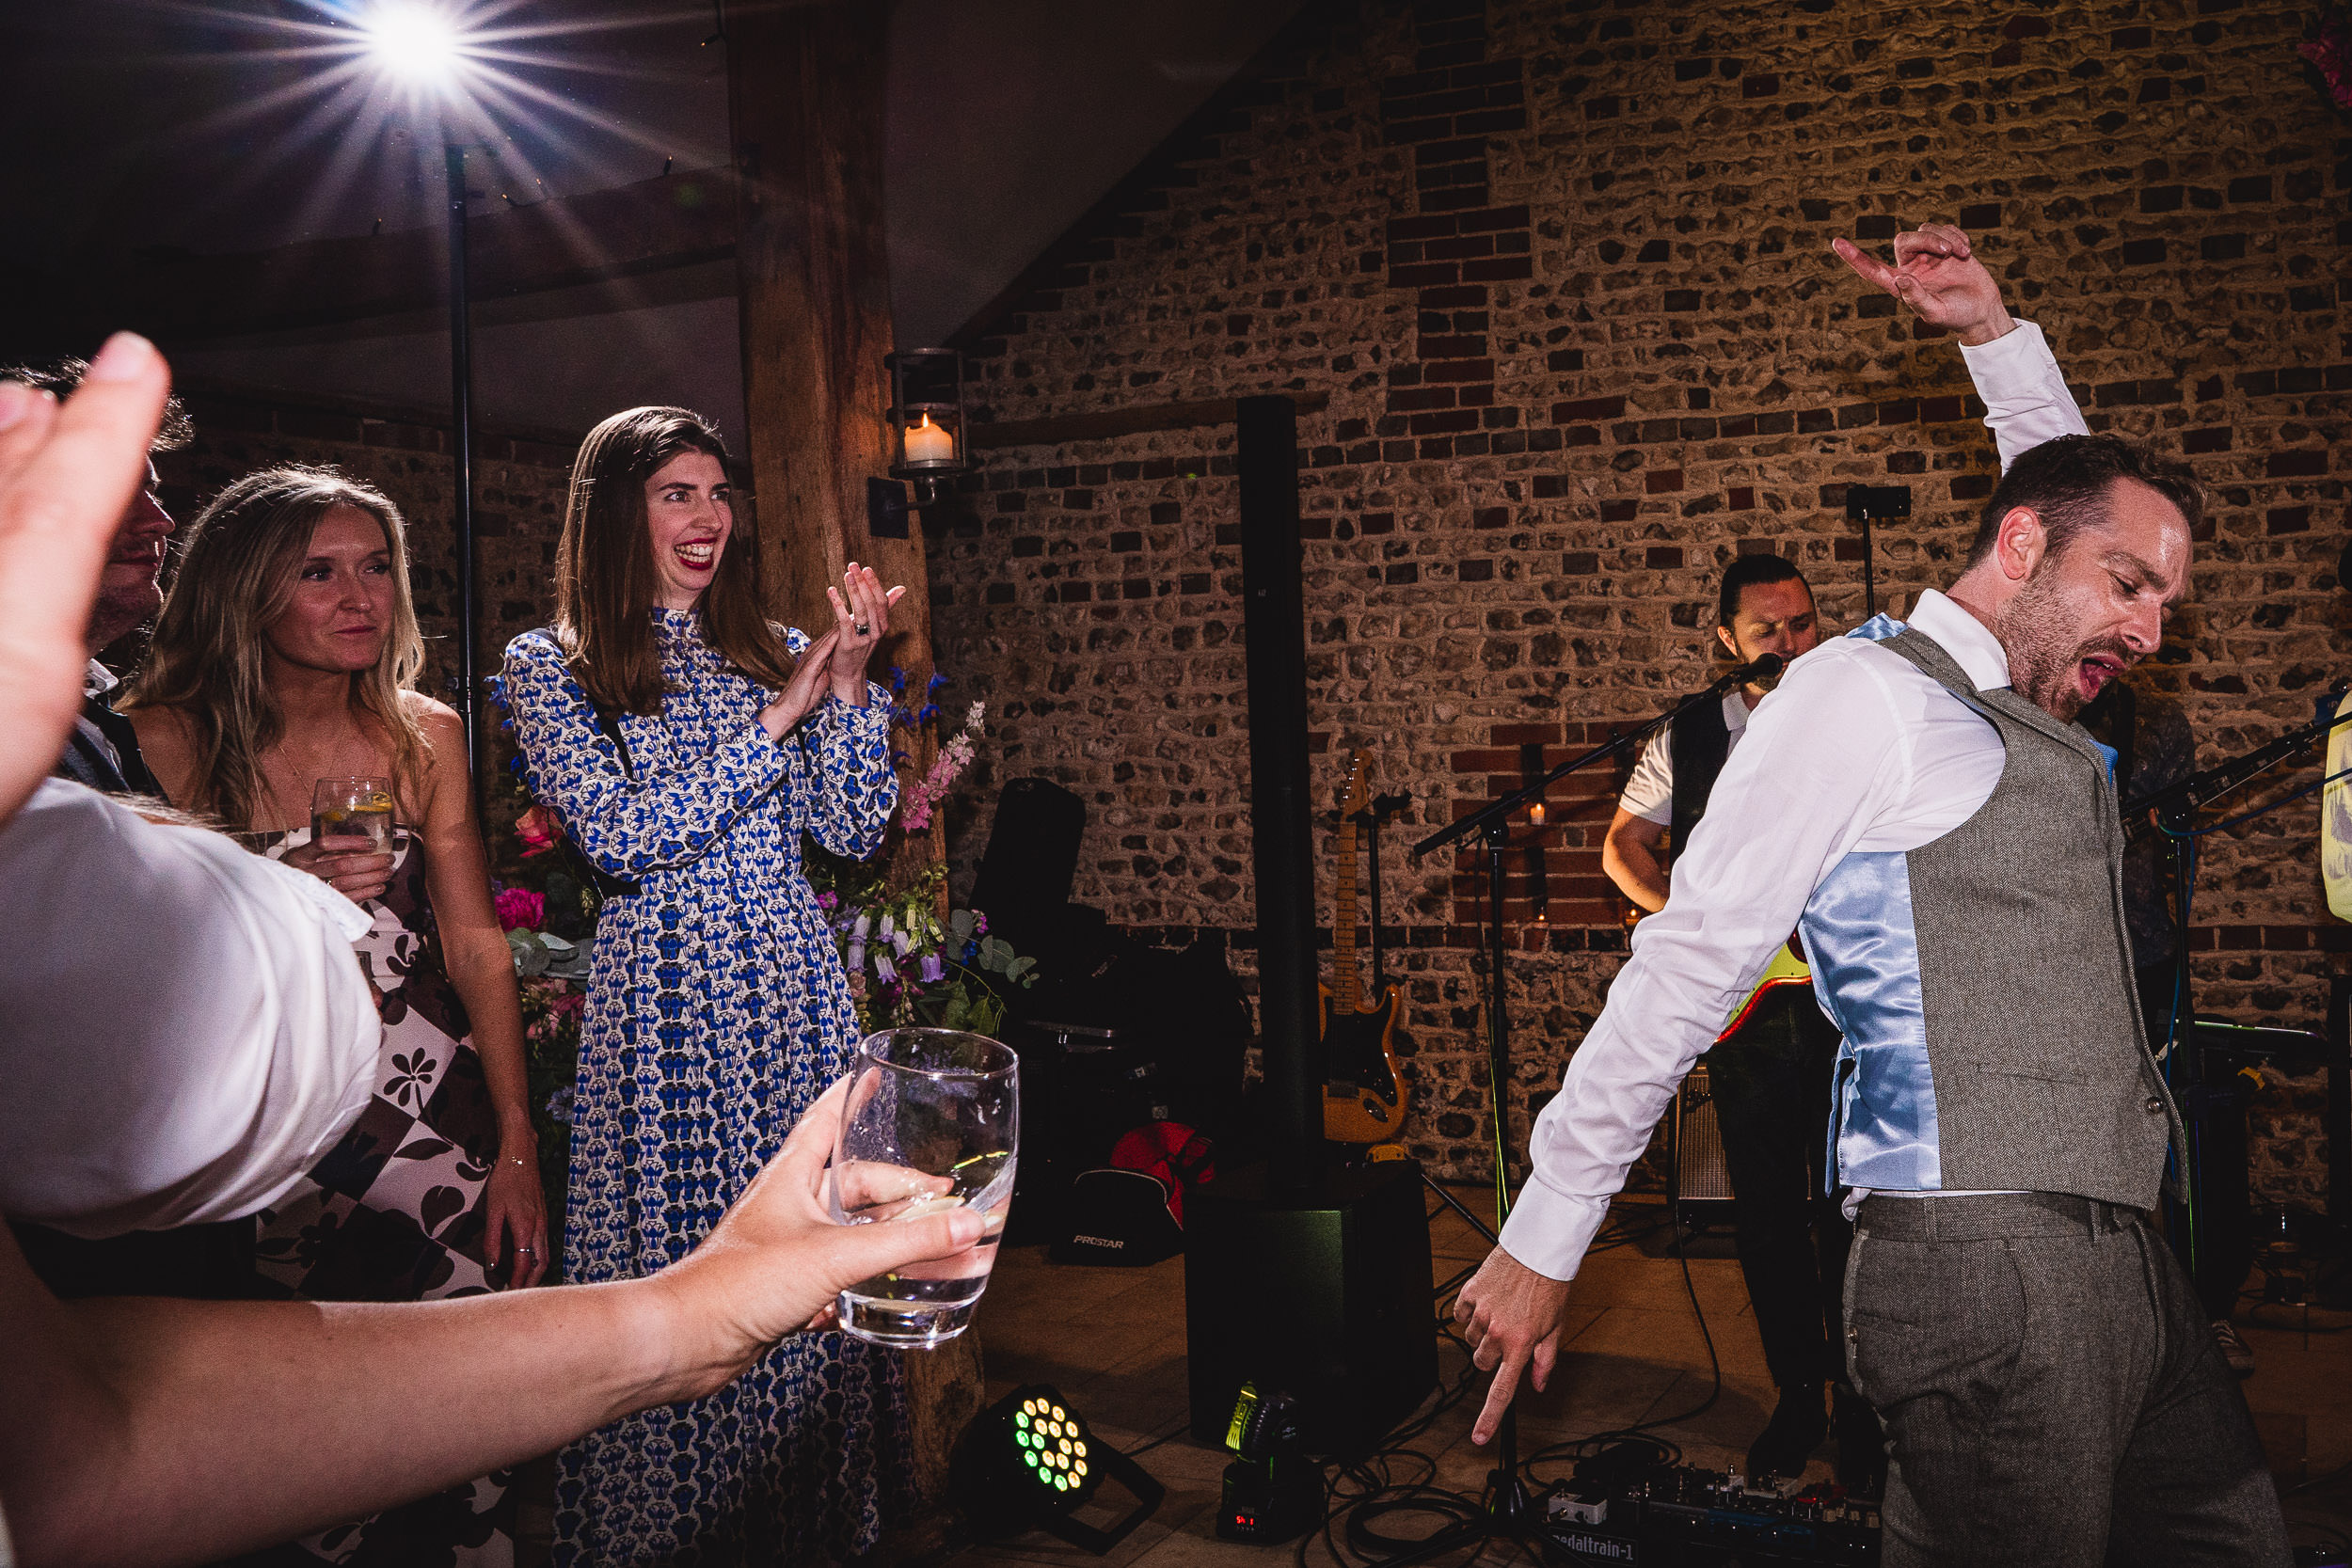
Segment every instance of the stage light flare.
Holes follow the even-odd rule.
[[[464,37],[447,15],[414,0],[388,0],[374,8],[362,26],[371,56],[387,72],[416,86],[445,86],[453,80],[466,55]]]

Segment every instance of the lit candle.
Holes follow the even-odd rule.
[[[946,429],[931,424],[926,412],[919,426],[906,428],[904,435],[905,460],[910,463],[952,461],[954,457],[954,437]]]

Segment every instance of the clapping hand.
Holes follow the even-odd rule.
[[[873,569],[850,562],[840,589],[828,588],[827,594],[836,615],[835,639],[831,651],[832,691],[841,701],[851,705],[863,705],[866,696],[865,670],[872,650],[888,632],[889,610],[906,593],[904,587],[882,588]]]
[[[2005,335],[2014,325],[2003,306],[1998,284],[1975,254],[1965,234],[1950,225],[1926,224],[1916,230],[1897,235],[1892,268],[1842,237],[1832,240],[1832,249],[1862,278],[1898,298],[1922,321],[1953,331],[1967,346],[1979,346]]]
[[[815,708],[831,675],[833,649],[840,634],[838,627],[830,629],[807,646],[801,655],[787,688],[758,716],[772,739],[780,740]]]

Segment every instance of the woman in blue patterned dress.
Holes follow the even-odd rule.
[[[533,797],[553,808],[589,860],[637,889],[608,897],[599,921],[580,1053],[565,1241],[565,1278],[586,1284],[652,1274],[687,1255],[735,1200],[856,1046],[850,986],[801,865],[803,832],[834,853],[862,858],[879,848],[897,799],[886,696],[863,673],[898,594],[854,564],[832,597],[836,624],[816,641],[771,626],[760,611],[755,534],[734,535],[723,443],[705,420],[680,408],[637,408],[604,421],[578,454],[556,564],[557,621],[509,643],[502,689]],[[894,1358],[860,1341],[831,1332],[788,1340],[715,1397],[628,1418],[563,1450],[554,1526],[557,1564],[823,1562],[868,1548],[906,1484],[905,1416]]]

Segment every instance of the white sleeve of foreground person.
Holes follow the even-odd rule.
[[[1794,927],[1812,891],[1832,866],[1904,807],[1913,770],[1909,702],[1898,680],[1902,661],[1864,641],[1839,639],[1804,657],[1758,707],[1713,788],[1710,808],[1677,859],[1668,905],[1635,928],[1630,958],[1611,987],[1606,1006],[1569,1063],[1559,1093],[1537,1119],[1530,1139],[1531,1175],[1501,1235],[1502,1248],[1524,1266],[1555,1280],[1570,1279],[1677,1086]]]
[[[367,913],[316,879],[246,851],[227,836],[201,828],[150,822],[130,806],[67,781],[49,780],[0,836],[0,1213],[90,1238],[242,1217],[268,1205],[333,1146],[367,1103],[382,1032],[373,995],[351,944],[370,926]]]

